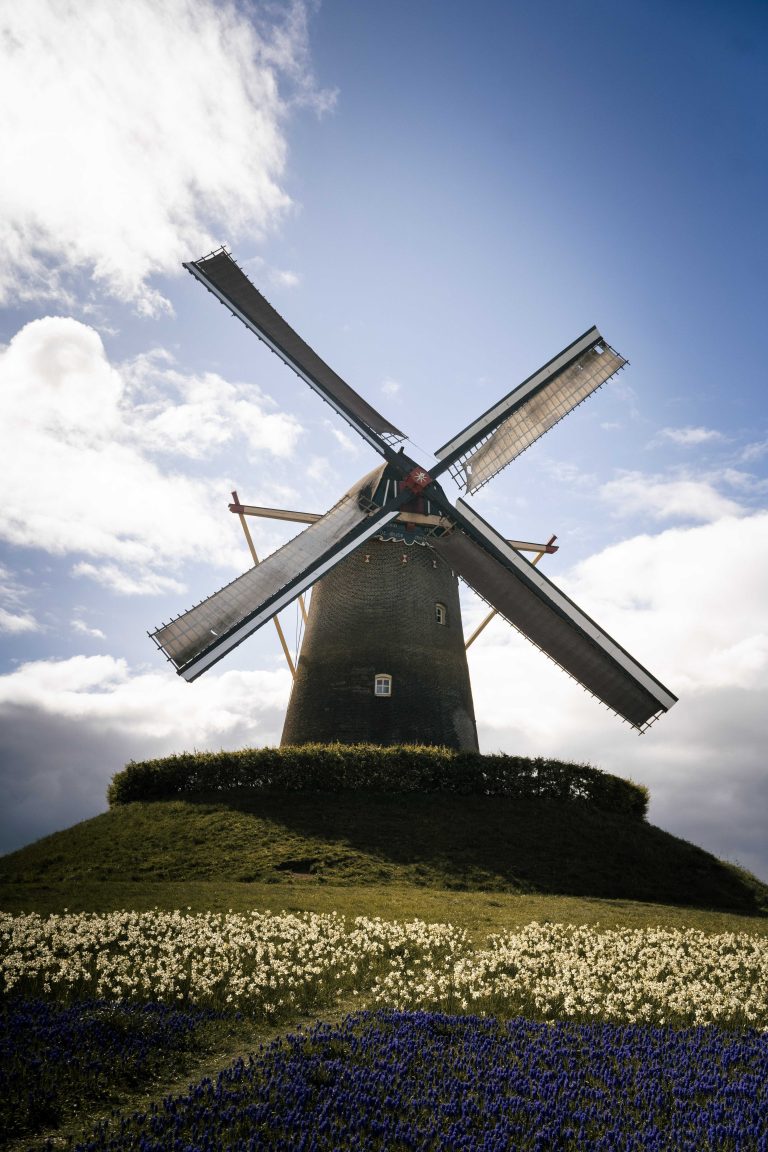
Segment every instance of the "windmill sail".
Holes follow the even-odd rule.
[[[366,439],[382,455],[387,455],[385,442],[399,442],[405,435],[386,419],[330,368],[278,313],[255,287],[227,251],[222,249],[205,258],[184,264],[185,268],[204,284],[240,319]]]
[[[262,562],[185,613],[150,634],[185,679],[193,680],[265,623],[386,523],[397,516],[397,509],[380,509],[372,514],[361,509],[356,493],[348,493],[333,509]]]
[[[436,475],[448,468],[468,492],[474,492],[485,484],[618,371],[627,361],[604,342],[597,328],[593,327],[435,453],[442,466],[432,472]]]
[[[460,499],[454,509],[436,479],[448,469],[469,493],[480,488],[623,367],[626,361],[608,345],[594,326],[436,452],[439,464],[427,472],[394,445],[405,436],[330,368],[261,295],[225,249],[184,266],[369,442],[387,463],[361,480],[332,510],[263,562],[151,635],[184,678],[193,680],[312,585],[333,571],[328,587],[345,584],[356,591],[347,643],[330,626],[322,635],[323,660],[299,659],[291,707],[296,716],[314,706],[316,719],[305,729],[292,719],[286,730],[295,739],[316,738],[331,707],[343,707],[328,729],[335,740],[345,723],[348,739],[380,722],[381,740],[411,732],[409,724],[453,747],[477,747],[463,635],[459,635],[461,673],[448,691],[440,678],[448,667],[442,645],[461,615],[447,606],[454,594],[438,583],[447,570],[454,585],[457,574],[509,622],[608,707],[641,731],[677,699],[511,545],[531,546],[505,540]],[[405,579],[412,594],[418,565],[424,570],[411,624],[399,590]],[[425,659],[413,666],[414,635],[426,636]],[[364,635],[370,659],[356,662],[350,655]],[[398,675],[395,693],[377,693],[378,678],[392,685],[393,667]],[[265,509],[236,505],[234,511],[263,514]],[[358,565],[351,554],[370,539]],[[341,644],[341,662],[328,672]],[[455,717],[469,718],[459,733]],[[426,546],[407,554],[416,541]],[[312,518],[294,511],[293,520]],[[338,603],[329,590],[325,602]]]
[[[539,571],[521,556],[462,500],[455,505],[457,530],[441,537],[434,536],[430,542],[435,551],[487,602],[590,692],[635,727],[641,730],[676,702],[676,697],[671,693]]]

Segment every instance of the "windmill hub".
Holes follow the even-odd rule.
[[[402,481],[403,486],[411,491],[416,495],[420,494],[426,488],[434,482],[428,472],[415,466]]]
[[[400,540],[407,543],[424,542],[429,534],[441,535],[452,527],[438,507],[424,492],[433,484],[431,480],[416,492],[407,482],[410,472],[403,476],[400,470],[391,464],[378,467],[350,490],[357,498],[360,509],[370,514],[383,508],[394,499],[404,498],[398,509],[397,516],[383,525],[377,535],[378,539]],[[434,484],[435,491],[442,492],[438,485]]]

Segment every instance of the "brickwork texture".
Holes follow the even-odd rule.
[[[282,736],[282,745],[321,742],[444,745],[451,748],[477,751],[478,743],[460,609],[457,577],[428,545],[376,539],[368,541],[321,580],[313,589],[308,620]],[[374,683],[376,675],[392,676],[391,696],[375,696]],[[438,623],[437,604],[445,607],[445,624]]]

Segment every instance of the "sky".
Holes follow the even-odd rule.
[[[369,447],[181,267],[225,243],[258,287],[325,360],[411,438],[405,449],[427,467],[437,448],[593,324],[630,364],[471,500],[504,536],[544,541],[555,532],[561,549],[541,562],[545,572],[680,699],[645,735],[622,723],[498,618],[468,650],[481,750],[584,761],[650,788],[650,821],[768,879],[768,708],[768,408],[764,364],[768,147],[768,7],[760,0],[655,2],[443,0],[233,2],[229,0],[0,0],[0,756],[3,853],[105,810],[108,780],[128,762],[183,751],[277,744],[291,681],[273,626],[267,625],[192,685],[180,680],[146,634],[244,571],[250,560],[238,519],[227,510],[233,488],[244,502],[324,512],[378,459]],[[290,535],[289,525],[259,519],[252,528],[262,558]],[[468,591],[462,600],[467,634],[486,611]],[[281,617],[292,648],[301,632],[295,605]]]

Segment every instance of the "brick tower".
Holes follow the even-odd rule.
[[[457,577],[429,546],[424,529],[408,529],[397,523],[384,538],[372,538],[330,572],[313,589],[308,620],[282,736],[282,745],[321,742],[393,744],[417,743],[477,751],[478,742],[460,611]]]

